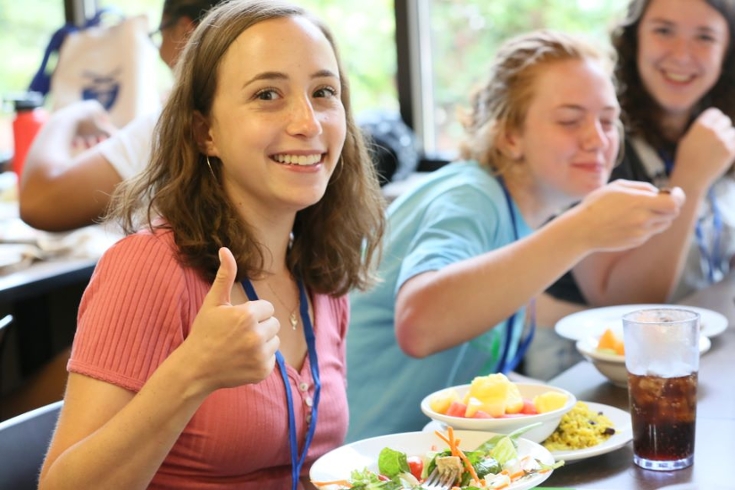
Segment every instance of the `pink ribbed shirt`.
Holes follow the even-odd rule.
[[[194,270],[183,266],[176,260],[176,250],[171,232],[141,232],[118,241],[100,260],[81,302],[69,371],[89,376],[137,392],[167,356],[183,342],[211,285]],[[291,484],[288,418],[284,385],[278,370],[274,369],[270,376],[258,384],[218,390],[207,398],[190,421],[160,468],[149,489],[289,489]],[[316,458],[342,443],[347,429],[348,418],[345,376],[345,339],[349,313],[346,297],[333,298],[325,295],[311,294],[322,389],[317,429],[302,472],[304,477]],[[313,389],[308,355],[300,372],[288,365],[288,373],[295,406],[299,447],[303,445]]]

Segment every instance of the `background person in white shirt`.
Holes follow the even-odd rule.
[[[50,231],[66,231],[91,224],[103,215],[108,205],[110,196],[117,184],[138,174],[147,164],[150,158],[151,138],[159,114],[157,110],[138,118],[119,130],[110,122],[107,112],[95,99],[72,104],[53,113],[34,140],[26,158],[19,189],[20,216],[28,224],[38,229]],[[204,14],[221,0],[164,0],[161,22],[157,31],[161,39],[159,49],[161,59],[172,69],[188,37]]]

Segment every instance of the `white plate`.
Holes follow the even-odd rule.
[[[318,459],[313,465],[310,471],[311,481],[329,481],[349,479],[352,471],[366,468],[377,472],[377,461],[380,451],[386,447],[403,452],[410,456],[420,456],[436,447],[440,449],[447,448],[446,444],[433,433],[425,432],[410,432],[377,437],[355,442],[330,451]],[[536,443],[520,438],[518,442],[519,456],[530,455],[545,464],[554,464],[554,459],[550,452]],[[454,432],[456,438],[461,440],[460,448],[464,450],[473,450],[496,434],[485,432],[459,430]],[[526,490],[536,487],[549,477],[553,471],[549,471],[515,482],[504,490]]]
[[[640,304],[638,305],[622,305],[584,310],[567,316],[556,323],[555,330],[560,336],[576,341],[589,336],[600,336],[608,327],[622,334],[622,316],[626,313],[640,309],[668,307],[682,308],[699,313],[701,317],[701,335],[710,338],[720,334],[728,327],[728,319],[723,315],[712,310],[684,305]]]
[[[551,453],[557,461],[562,460],[566,462],[571,462],[580,460],[607,453],[620,448],[633,439],[632,426],[630,414],[624,411],[614,407],[602,404],[591,402],[585,402],[592,411],[601,412],[611,420],[616,430],[615,434],[601,444],[588,448],[576,450],[560,451],[552,451]]]

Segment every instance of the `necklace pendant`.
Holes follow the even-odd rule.
[[[298,325],[298,319],[295,313],[291,313],[290,317],[289,317],[291,325],[293,330],[297,330],[296,329]]]

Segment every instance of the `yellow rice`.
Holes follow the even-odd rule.
[[[578,401],[572,409],[563,416],[558,427],[542,444],[551,451],[557,451],[581,449],[597,445],[605,441],[615,433],[614,426],[610,419],[603,414],[591,411],[586,403]]]

